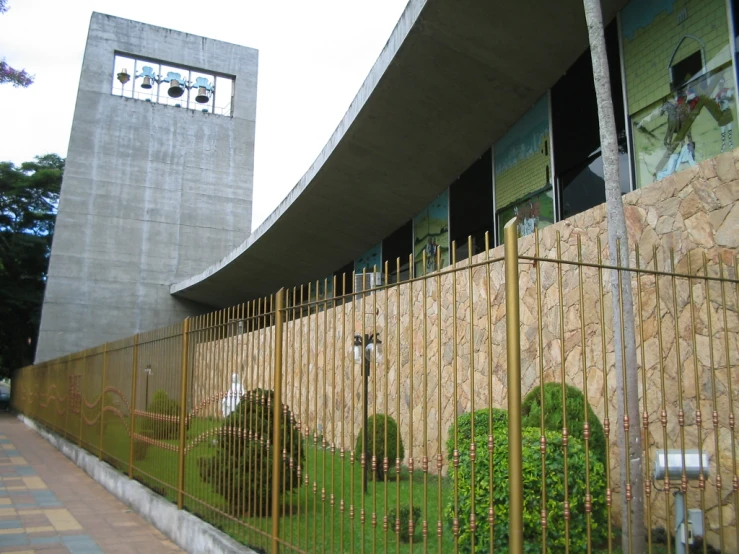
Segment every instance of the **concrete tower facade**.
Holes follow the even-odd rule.
[[[51,257],[36,356],[38,362],[168,324],[205,311],[204,306],[170,296],[170,285],[204,270],[248,238],[251,227],[258,52],[253,49],[96,13],[92,15],[80,80]],[[163,72],[173,68],[181,73],[187,95],[175,106],[159,93],[151,92],[148,102],[141,94],[146,64]],[[204,90],[188,87],[187,75],[213,78],[205,90],[207,96],[215,95],[204,109],[191,99]],[[128,69],[132,95],[116,94],[121,55],[136,61]],[[153,75],[162,92],[174,84],[164,75]],[[219,91],[221,111],[214,114]]]

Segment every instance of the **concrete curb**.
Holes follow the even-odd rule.
[[[23,415],[18,415],[18,419],[45,439],[111,493],[159,530],[166,535],[182,549],[191,554],[256,554],[253,550],[237,542],[211,525],[183,510],[178,510],[176,506],[139,483],[124,476],[107,463],[101,461],[75,445],[41,427],[33,420]]]

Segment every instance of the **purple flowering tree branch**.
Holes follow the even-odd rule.
[[[17,70],[7,64],[4,59],[0,61],[0,84],[10,83],[16,87],[27,87],[33,83],[34,77],[28,74],[24,69],[20,70]],[[0,0],[0,14],[7,12],[8,10],[7,0]]]
[[[27,87],[34,82],[34,78],[24,70],[17,70],[8,65],[3,59],[0,63],[0,84],[10,83],[17,87]]]

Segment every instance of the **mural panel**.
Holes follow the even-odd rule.
[[[438,269],[437,264],[437,256],[440,257],[441,268],[449,264],[449,194],[447,189],[441,194],[425,209],[414,217],[414,276],[420,276]],[[426,252],[426,267],[423,263],[423,252]]]
[[[646,3],[633,0],[622,12],[622,31],[627,95],[634,146],[635,170],[637,186],[643,186],[662,179],[680,170],[734,148],[733,123],[736,115],[734,81],[725,0],[705,0],[698,3],[685,0],[654,0]]]
[[[552,178],[549,147],[550,131],[548,98],[545,94],[495,145],[495,194],[499,231],[512,216],[520,217],[519,236],[523,236],[554,222],[554,209],[551,182]],[[502,234],[499,234],[499,242],[502,242]]]

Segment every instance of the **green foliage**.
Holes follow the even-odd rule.
[[[585,399],[582,391],[575,387],[565,385],[566,403],[566,414],[568,435],[584,442],[584,428],[585,420],[584,415]],[[562,408],[562,387],[560,383],[545,383],[544,388],[544,421],[546,430],[562,432],[564,414]],[[606,460],[606,438],[602,424],[589,405],[588,408],[588,421],[590,428],[589,452],[591,456],[595,456],[604,464]],[[541,388],[537,385],[525,398],[522,405],[522,427],[541,428]]]
[[[397,424],[393,418],[384,414],[376,414],[368,418],[367,425],[367,439],[366,450],[370,458],[367,463],[371,463],[371,457],[375,456],[377,461],[374,476],[378,481],[384,480],[385,474],[383,466],[384,458],[387,457],[389,467],[393,467],[397,458],[404,460],[404,445],[398,433]],[[364,444],[364,429],[357,435],[355,454],[357,460],[361,460]],[[387,450],[384,448],[387,442]]]
[[[16,87],[26,87],[33,83],[34,78],[24,70],[17,70],[9,66],[4,59],[0,58],[0,84],[9,83]],[[0,0],[0,14],[7,12],[9,8],[6,0]]]
[[[200,478],[212,485],[226,500],[230,514],[239,517],[246,515],[253,516],[268,516],[271,512],[272,449],[267,446],[271,443],[274,428],[273,407],[274,394],[272,390],[255,389],[246,393],[235,410],[225,419],[220,431],[217,456],[199,459]],[[299,486],[298,468],[304,466],[305,455],[299,429],[288,406],[283,404],[281,412],[282,445],[286,455],[279,493],[283,494]]]
[[[508,552],[508,508],[509,504],[508,445],[507,428],[494,425],[494,447],[491,461],[488,451],[488,435],[475,433],[474,484],[472,478],[473,464],[470,457],[471,437],[458,437],[460,465],[458,471],[450,470],[451,485],[458,491],[458,506],[452,496],[445,510],[450,527],[454,528],[454,519],[458,519],[460,552],[472,552],[472,534],[469,523],[474,489],[476,528],[474,535],[474,552]],[[563,552],[567,542],[571,553],[587,552],[587,515],[584,508],[586,493],[585,453],[582,443],[571,437],[567,448],[568,478],[567,483],[570,507],[569,541],[566,536],[563,508],[564,496],[564,448],[561,434],[547,431],[546,469],[547,527],[546,552]],[[523,429],[523,531],[525,552],[541,552],[542,528],[540,524],[541,518],[542,471],[539,429]],[[604,465],[598,460],[591,457],[589,474],[592,509],[590,526],[592,546],[599,546],[605,541],[607,530],[607,514],[605,502],[606,483]],[[492,549],[488,513],[490,499],[493,505],[495,517]],[[492,465],[492,486],[489,478]]]
[[[166,391],[158,389],[155,393],[147,409],[149,413],[165,417],[162,419],[143,417],[142,430],[149,436],[154,439],[163,440],[173,440],[178,438],[179,434],[179,426],[180,406],[177,401],[169,397]]]
[[[50,154],[39,157],[33,162],[27,162],[18,167],[9,162],[0,163],[0,377],[8,376],[16,369],[28,365],[32,362],[38,331],[52,239],[65,160],[56,155]]]
[[[474,432],[475,436],[483,436],[487,438],[490,433],[490,424],[492,419],[492,426],[494,436],[501,434],[506,435],[508,427],[508,415],[506,410],[494,408],[490,409],[486,408],[474,411]],[[457,418],[456,425],[453,422],[449,430],[449,437],[446,444],[447,451],[451,457],[454,449],[455,429],[461,439],[465,439],[468,446],[471,435],[471,426],[473,418],[471,412],[466,412]]]
[[[395,525],[399,523],[399,535],[401,542],[407,543],[410,542],[411,533],[410,532],[410,517],[411,511],[409,505],[404,505],[400,507],[399,516],[399,522],[395,521],[398,519],[398,513],[394,507],[388,513],[388,519],[391,529],[395,529]],[[414,506],[412,511],[414,536],[417,525],[421,515],[420,507]]]
[[[141,461],[145,459],[148,449],[148,443],[138,440],[134,442],[134,461]]]

